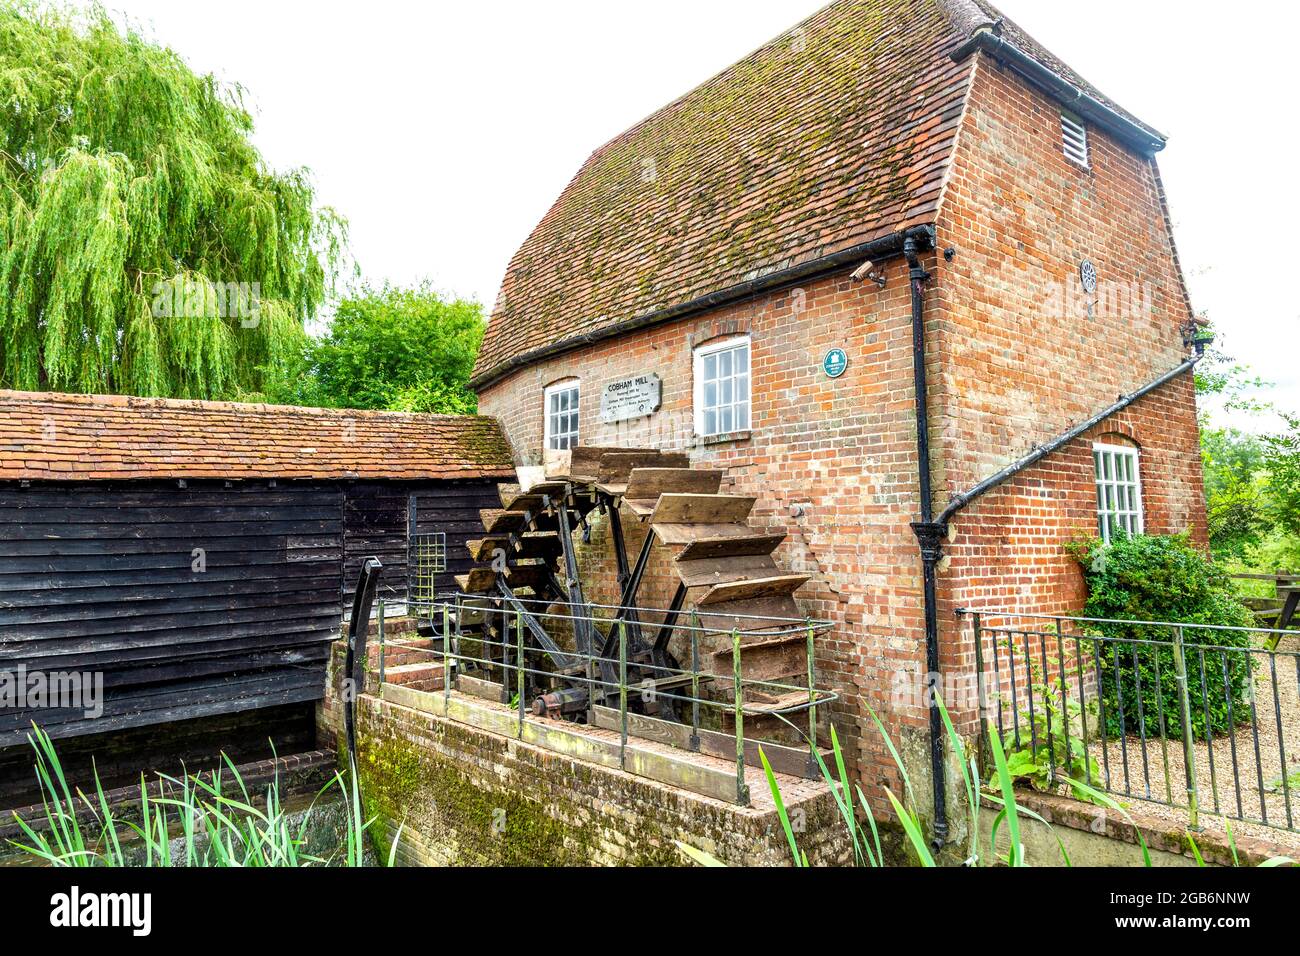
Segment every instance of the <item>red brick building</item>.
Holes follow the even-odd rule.
[[[779,563],[814,575],[799,597],[807,612],[837,623],[820,652],[821,679],[844,693],[837,724],[856,739],[860,771],[869,784],[886,781],[889,764],[864,707],[882,714],[920,766],[927,765],[935,715],[917,689],[938,669],[948,678],[973,673],[973,641],[954,611],[961,607],[1060,613],[1080,608],[1083,579],[1063,548],[1072,537],[1124,528],[1205,537],[1191,347],[1195,329],[1156,161],[1164,137],[1112,102],[982,0],[840,0],[595,151],[516,255],[507,272],[474,376],[483,412],[501,420],[519,465],[540,465],[546,449],[580,444],[649,446],[681,451],[727,471],[729,490],[759,496],[754,522],[789,533]],[[602,418],[602,392],[630,378],[658,375],[662,405],[645,417],[613,423]],[[591,566],[605,567],[598,535]]]

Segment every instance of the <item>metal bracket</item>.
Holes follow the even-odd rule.
[[[911,525],[920,545],[922,559],[927,562],[936,563],[942,558],[943,554],[942,550],[944,541],[947,536],[948,528],[946,524],[938,523],[915,522]]]

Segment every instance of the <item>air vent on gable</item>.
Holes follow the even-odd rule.
[[[1085,168],[1089,167],[1087,135],[1087,130],[1084,124],[1070,116],[1062,114],[1061,118],[1064,152],[1066,157],[1071,161]]]

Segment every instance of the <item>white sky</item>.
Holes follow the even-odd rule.
[[[257,144],[276,168],[304,165],[313,170],[321,199],[350,219],[353,251],[367,279],[408,284],[429,277],[438,287],[492,304],[509,258],[593,149],[821,7],[823,0],[550,0],[546,2],[290,2],[286,0],[104,0],[143,24],[197,69],[246,86],[257,113]],[[1172,137],[1161,161],[1195,307],[1214,318],[1230,353],[1276,384],[1271,396],[1280,406],[1300,412],[1300,304],[1289,300],[1289,232],[1300,219],[1300,191],[1295,186],[1294,77],[1300,9],[1290,4],[1247,0],[1227,14],[1222,4],[1189,0],[1090,0],[1086,3],[1001,0],[1002,10],[1111,97]]]

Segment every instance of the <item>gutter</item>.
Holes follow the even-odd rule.
[[[981,49],[1001,64],[1011,67],[1031,84],[1083,118],[1145,155],[1150,156],[1164,149],[1168,139],[1155,131],[1130,119],[1103,102],[1072,84],[1000,36],[1000,24],[993,24],[982,28],[952,53],[951,60],[960,62]]]
[[[921,225],[856,245],[835,253],[793,266],[675,305],[656,310],[594,331],[573,336],[521,354],[471,379],[468,386],[478,392],[522,368],[540,361],[637,330],[691,316],[748,299],[796,283],[821,278],[869,259],[881,260],[901,255],[909,237],[933,245],[935,230],[934,225]]]
[[[946,530],[946,525],[959,511],[994,488],[1004,483],[1038,462],[1079,438],[1107,419],[1126,409],[1145,396],[1194,369],[1203,357],[1203,345],[1198,347],[1198,354],[1129,395],[1121,396],[1117,402],[976,485],[966,492],[956,495],[934,523]]]
[[[1193,340],[1197,354],[1165,374],[1115,403],[961,494],[955,496],[937,518],[933,517],[929,498],[930,470],[924,365],[925,357],[922,290],[929,275],[914,258],[914,249],[908,260],[912,265],[914,352],[918,433],[918,464],[922,494],[921,507],[922,519],[911,526],[919,542],[923,568],[924,611],[928,690],[934,691],[933,683],[940,673],[937,586],[937,567],[943,556],[943,543],[947,536],[949,523],[955,515],[972,502],[1083,435],[1110,417],[1126,409],[1151,392],[1192,371],[1203,357],[1206,342]],[[939,850],[946,844],[948,832],[942,718],[932,692],[929,710],[931,764],[935,821],[932,845]]]

